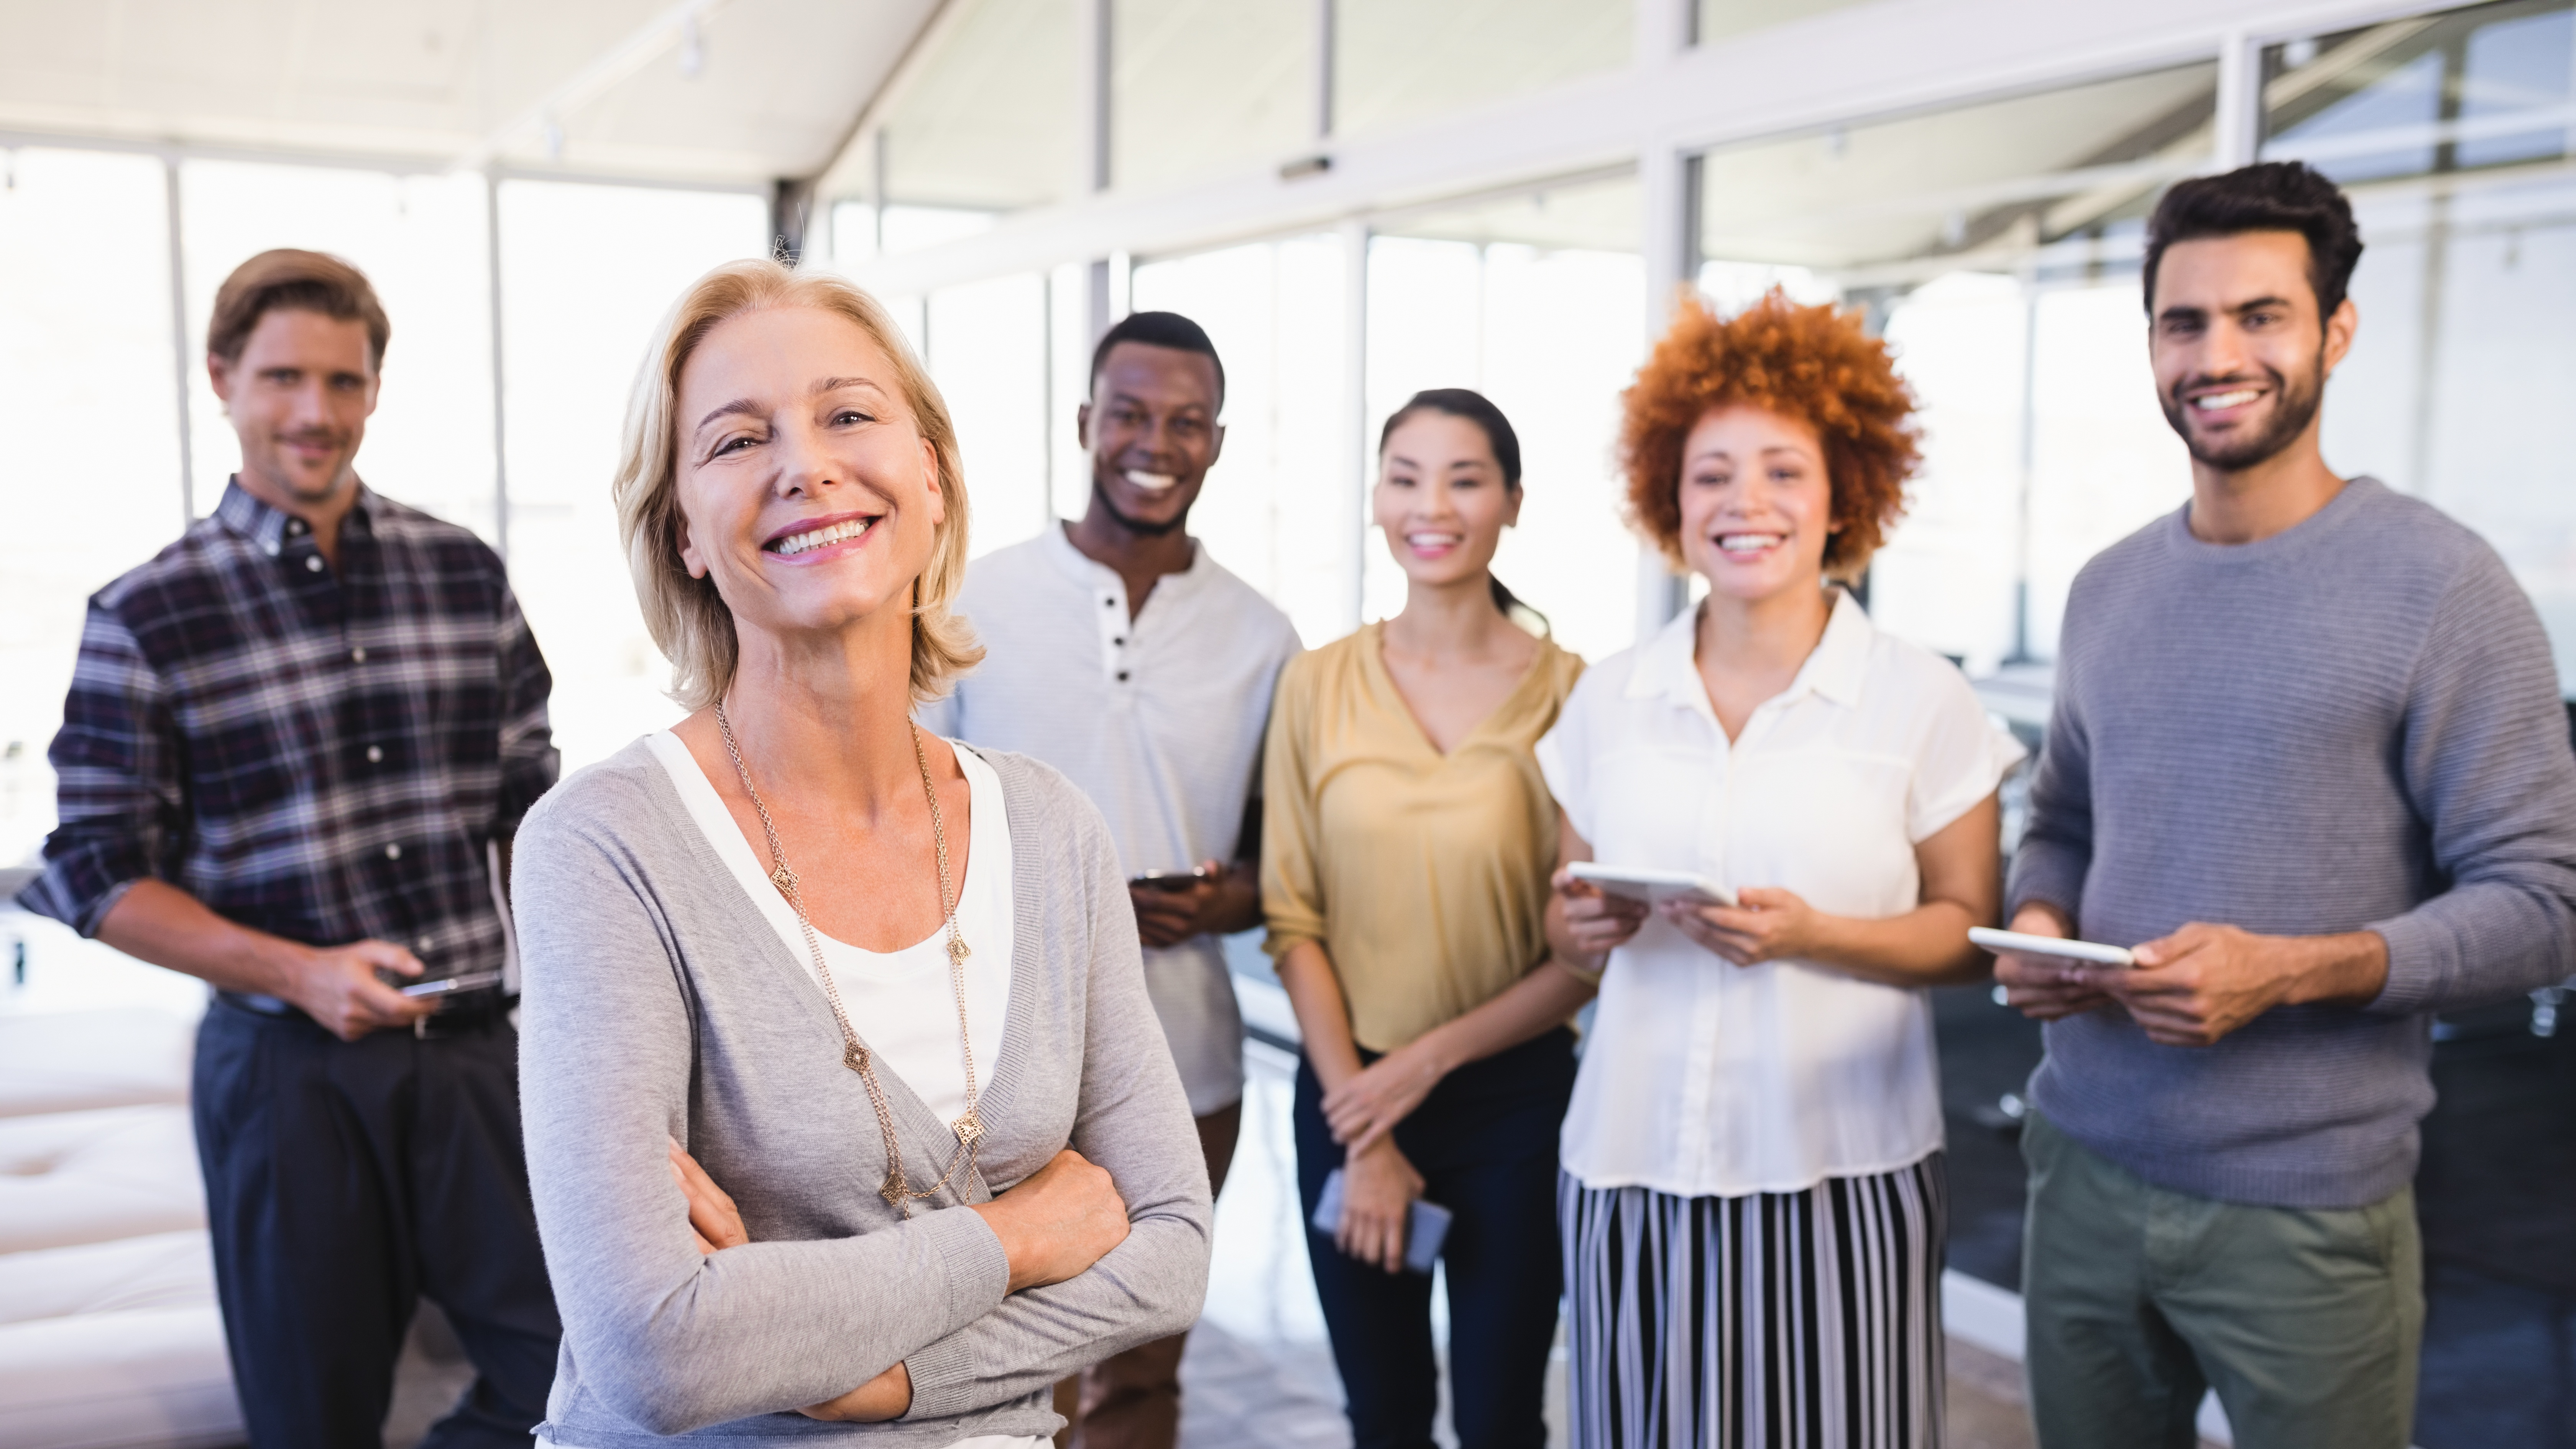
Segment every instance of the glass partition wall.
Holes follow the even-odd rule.
[[[580,759],[659,716],[660,667],[632,614],[602,495],[634,358],[659,300],[712,261],[764,251],[769,227],[756,194],[633,188],[14,148],[0,197],[0,284],[19,298],[0,359],[24,384],[0,392],[34,444],[102,428],[129,439],[111,465],[33,462],[22,478],[87,468],[125,530],[17,530],[7,569],[11,675],[0,796],[42,802],[41,762],[84,595],[211,505],[233,458],[197,358],[212,285],[246,254],[287,242],[340,250],[376,277],[397,324],[368,472],[374,486],[510,544],[530,613],[559,669],[566,748]],[[889,301],[950,395],[974,481],[979,553],[1084,507],[1089,468],[1073,435],[1094,329],[1132,304],[1198,315],[1228,355],[1230,442],[1198,521],[1215,555],[1286,606],[1313,643],[1392,609],[1401,593],[1359,497],[1378,423],[1414,389],[1463,384],[1493,395],[1524,434],[1530,502],[1499,569],[1573,648],[1597,657],[1630,642],[1638,553],[1617,519],[1615,400],[1646,341],[1646,182],[1612,170],[1387,211],[1203,252],[1050,264]],[[2163,184],[2216,165],[2219,65],[2209,60],[1715,147],[1691,159],[1689,276],[1722,308],[1770,288],[1862,307],[1923,399],[1927,470],[1868,587],[1885,625],[1984,670],[2051,655],[2067,583],[2096,550],[2182,500],[2188,471],[2153,402],[2136,287],[2142,220]],[[2429,498],[2487,535],[2534,594],[2576,683],[2576,505],[2567,396],[2576,395],[2576,18],[2566,0],[2507,0],[2267,44],[2254,53],[2259,154],[2308,158],[2352,190],[2370,244],[2354,286],[2364,329],[2327,410],[2329,461]],[[811,251],[853,266],[1076,201],[1087,187],[1179,189],[1300,155],[1320,138],[1402,132],[1422,119],[1617,70],[1634,43],[1634,9],[1526,0],[1522,24],[1475,30],[1409,0],[1261,0],[1247,10],[1190,0],[1105,0],[1104,155],[1085,171],[1081,0],[963,0],[869,122],[857,189],[826,196],[830,230]],[[1846,25],[1844,0],[1699,0],[1699,44],[1790,25]],[[69,325],[44,278],[106,246],[129,284]],[[113,358],[114,401],[82,358]],[[46,489],[12,495],[42,519]]]
[[[1854,305],[1889,342],[1920,401],[1925,463],[1905,518],[1871,567],[1871,612],[1889,629],[1962,660],[1974,674],[2052,653],[2066,589],[2086,558],[2188,496],[2187,460],[2154,401],[2137,279],[2144,218],[2163,185],[2211,165],[2218,67],[2209,62],[1711,152],[1697,160],[1699,283],[1714,305],[1731,311],[1776,285],[1798,300]]]
[[[2187,459],[2157,410],[2147,366],[2139,267],[2145,217],[2166,183],[2214,167],[2217,66],[2202,63],[1712,151],[1697,160],[1699,286],[1721,308],[1741,307],[1774,285],[1799,299],[1860,306],[1921,398],[1926,460],[1907,518],[1871,570],[1870,603],[1886,626],[1963,660],[1973,673],[2052,656],[2068,584],[2092,554],[2188,497]],[[2576,358],[2576,10],[2563,0],[2507,0],[2266,46],[2260,53],[2260,156],[2306,159],[2348,189],[2368,245],[2351,290],[2363,321],[2355,349],[2330,386],[2324,437],[2329,464],[2424,497],[2482,533],[2516,571],[2552,630],[2563,684],[2576,693]]]
[[[1620,394],[1643,356],[1644,298],[1639,185],[1632,174],[1580,179],[1523,193],[1385,218],[1369,243],[1364,478],[1375,479],[1374,445],[1382,423],[1416,391],[1464,386],[1485,393],[1509,417],[1523,449],[1524,499],[1519,525],[1505,534],[1494,568],[1519,597],[1545,615],[1558,643],[1596,660],[1627,646],[1634,634],[1638,546],[1624,524],[1615,456]],[[1384,618],[1403,606],[1404,579],[1373,526],[1364,545],[1363,617]]]
[[[89,594],[175,540],[188,519],[210,513],[239,462],[238,445],[204,374],[204,341],[215,288],[247,257],[279,245],[334,251],[367,271],[393,322],[380,396],[359,465],[369,488],[507,545],[515,589],[556,678],[552,716],[568,768],[580,766],[673,717],[666,668],[641,624],[608,496],[628,394],[650,332],[683,285],[713,264],[766,251],[767,203],[753,193],[509,180],[492,187],[485,177],[16,147],[0,159],[0,423],[19,451],[6,478],[10,525],[0,536],[0,865],[28,861],[53,823],[54,780],[43,756],[58,726]],[[503,389],[494,387],[496,314]]]
[[[2570,4],[2511,0],[2269,46],[2263,53],[2262,156],[2307,159],[2352,194],[2366,246],[2351,292],[2362,319],[2358,342],[2330,389],[2324,436],[2329,460],[2344,472],[2368,472],[2470,524],[2498,549],[2536,603],[2553,637],[2563,688],[2576,695],[2576,348],[2576,20]]]

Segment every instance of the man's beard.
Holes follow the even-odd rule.
[[[1185,525],[1189,509],[1185,507],[1168,520],[1158,522],[1138,519],[1121,512],[1095,472],[1094,483],[1094,497],[1108,515],[1124,529],[1139,536],[1154,537],[1166,536],[1181,529]]]
[[[2159,399],[2169,424],[2185,443],[2188,452],[2200,464],[2226,472],[2244,471],[2268,461],[2290,446],[2312,424],[2321,404],[2324,369],[2322,348],[2313,368],[2298,378],[2296,387],[2277,370],[2266,366],[2261,371],[2273,394],[2274,408],[2269,425],[2258,432],[2213,443],[2196,435],[2190,425],[2190,407],[2181,394],[2207,385],[2215,380],[2204,377],[2189,378]]]

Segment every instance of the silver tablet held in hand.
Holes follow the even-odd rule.
[[[1972,927],[1967,934],[1972,943],[1991,952],[2050,956],[2084,964],[2132,968],[2136,963],[2133,952],[2126,948],[2084,941],[2040,936],[1983,927]]]
[[[1591,883],[1605,893],[1654,904],[1677,898],[1698,904],[1734,907],[1737,903],[1732,892],[1692,872],[1608,864],[1595,861],[1577,861],[1568,866],[1569,876]]]

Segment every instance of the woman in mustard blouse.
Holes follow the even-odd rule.
[[[1429,1445],[1437,1395],[1428,1276],[1404,1268],[1409,1205],[1419,1197],[1455,1214],[1442,1249],[1448,1287],[1453,1418],[1462,1449],[1543,1444],[1542,1391],[1560,1292],[1555,1216],[1558,1132],[1576,1070],[1568,1019],[1593,992],[1592,980],[1551,959],[1542,928],[1559,815],[1531,754],[1582,671],[1581,659],[1511,622],[1517,603],[1488,570],[1503,528],[1515,523],[1521,500],[1518,440],[1501,412],[1476,392],[1447,389],[1420,393],[1385,424],[1372,511],[1409,583],[1404,611],[1291,662],[1281,677],[1267,742],[1262,866],[1269,944],[1305,1039],[1294,1108],[1301,1199],[1311,1225],[1328,1176],[1347,1165],[1338,1230],[1310,1233],[1310,1257],[1358,1448]]]

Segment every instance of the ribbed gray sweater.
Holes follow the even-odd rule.
[[[1203,1302],[1209,1251],[1210,1190],[1194,1126],[1144,986],[1132,909],[1100,814],[1053,769],[1024,757],[990,751],[1010,816],[1016,929],[1005,1037],[980,1102],[989,1133],[966,1203],[1023,1180],[1068,1144],[1109,1171],[1130,1213],[1129,1238],[1076,1279],[1006,1296],[1007,1262],[993,1231],[950,1194],[915,1205],[908,1223],[876,1193],[887,1167],[878,1124],[825,999],[706,841],[660,766],[641,742],[563,782],[529,813],[516,841],[513,898],[524,970],[521,1088],[535,1210],[565,1334],[544,1432],[579,1449],[635,1449],[681,1439],[741,1446],[791,1441],[940,1447],[979,1434],[1051,1434],[1050,1384],[1102,1357],[1189,1327]],[[738,1203],[751,1244],[701,1257],[665,1154],[675,1136]],[[857,1387],[900,1360],[914,1385],[910,1412],[889,1424],[825,1424],[792,1412]],[[947,1163],[955,1139],[898,1077],[879,1068],[913,1179],[930,1183]]]
[[[2108,549],[2081,571],[2067,603],[2053,713],[2009,896],[2068,909],[2086,939],[2134,945],[2196,920],[2286,936],[2375,929],[2389,944],[2388,984],[2369,1006],[2277,1008],[2207,1050],[2154,1045],[2123,1013],[2109,1009],[2050,1024],[2031,1101],[2075,1139],[2160,1186],[2226,1201],[2291,1207],[2348,1208],[2381,1200],[2413,1178],[2420,1121],[2431,1105],[2429,1014],[2503,999],[2576,974],[2576,769],[2548,642],[2532,607],[2492,549],[2433,507],[2359,478],[2297,527],[2247,546],[2198,541],[2177,512]]]

